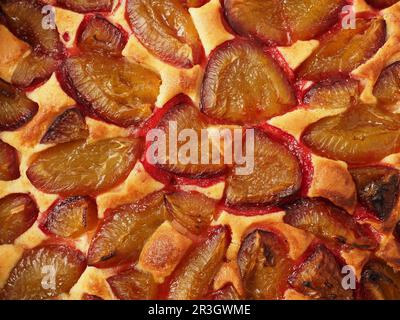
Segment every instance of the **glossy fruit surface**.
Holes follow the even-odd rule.
[[[10,181],[18,179],[20,177],[19,164],[19,158],[16,149],[10,145],[0,140],[0,181]]]
[[[358,101],[360,92],[359,91],[359,86],[357,81],[352,79],[346,79],[348,80],[343,80],[325,81],[318,83],[311,88],[307,93],[304,98],[304,103],[313,109],[321,108],[322,109],[334,109],[349,108],[353,104]]]
[[[83,272],[86,266],[85,257],[81,252],[64,245],[48,245],[46,246],[41,246],[25,252],[23,256],[12,270],[6,283],[2,291],[0,291],[0,298],[7,300],[41,300],[53,298],[63,293],[68,293]]]
[[[135,269],[131,269],[106,279],[116,297],[121,300],[150,300],[155,299],[157,291],[157,286],[153,279],[152,275],[141,272]]]
[[[85,13],[97,11],[102,11],[106,12],[111,11],[111,10],[113,6],[113,0],[57,0],[57,4],[68,9],[78,12]]]
[[[31,227],[36,220],[38,215],[38,209],[32,198],[26,194],[10,194],[0,200],[0,245],[11,244],[21,235]]]
[[[85,119],[77,107],[72,109],[68,109],[56,118],[42,138],[40,143],[45,144],[57,144],[69,142],[74,141],[87,139],[89,135],[89,130],[86,124]]]
[[[272,117],[286,112],[296,105],[296,100],[294,92],[285,74],[275,61],[257,45],[251,42],[235,40],[223,44],[214,51],[210,57],[203,82],[201,102],[203,112],[212,117],[234,123],[242,124],[249,123],[253,124],[262,122]]]
[[[74,237],[79,236],[95,227],[97,222],[97,209],[95,201],[90,198],[80,196],[78,197],[73,197],[58,201],[51,209],[46,218],[42,223],[42,228],[60,237]]]
[[[341,7],[345,4],[345,1],[339,0],[330,1],[326,0],[317,2],[309,0],[253,0],[249,1],[241,0],[224,0],[225,15],[231,27],[241,35],[258,39],[268,43],[274,43],[278,45],[289,45],[298,40],[308,40],[314,38],[327,30],[339,20],[339,15]]]
[[[400,172],[395,169],[387,167],[362,167],[360,168],[354,168],[350,170],[350,172],[356,184],[359,201],[376,215],[379,219],[384,220],[389,218],[398,201],[400,186]]]
[[[116,56],[120,56],[126,44],[126,40],[124,34],[119,29],[106,19],[99,16],[93,16],[84,22],[84,27],[78,38],[77,43],[80,49],[89,53],[94,52],[102,54],[108,54]]]
[[[238,255],[238,262],[245,290],[245,298],[259,300],[273,300],[282,298],[282,286],[286,281],[292,263],[288,256],[288,249],[284,242],[277,236],[270,232],[260,230],[256,230],[244,239]]]
[[[372,260],[365,266],[362,274],[361,285],[363,294],[365,299],[376,300],[400,300],[400,275],[384,262],[379,260]]]
[[[14,85],[21,87],[27,87],[35,84],[41,81],[48,79],[56,69],[58,65],[57,60],[48,55],[44,55],[40,54],[32,53],[22,60],[18,64],[16,68],[13,73],[11,81]]]
[[[286,214],[284,219],[285,223],[312,233],[319,238],[334,241],[340,244],[345,244],[359,248],[364,249],[374,248],[376,245],[375,241],[366,234],[362,226],[357,223],[347,212],[321,199],[302,199],[286,207]]]
[[[303,134],[302,141],[315,152],[325,157],[337,160],[342,160],[351,164],[364,164],[377,162],[389,155],[400,151],[400,117],[377,107],[366,105],[354,105],[345,112],[336,116],[326,117],[308,127]]]
[[[327,248],[322,245],[318,245],[312,253],[294,272],[289,278],[289,282],[294,288],[296,290],[315,299],[330,300],[348,300],[353,299],[353,290],[345,290],[342,285],[342,281],[343,277],[341,273],[341,267],[337,262],[335,257]]]
[[[161,130],[165,136],[167,146],[175,143],[174,140],[178,141],[175,156],[174,153],[174,148],[167,148],[164,159],[160,156],[155,166],[178,175],[193,178],[205,178],[221,174],[225,170],[225,166],[220,158],[213,164],[211,148],[208,136],[204,139],[201,131],[206,130],[209,124],[207,119],[199,111],[196,107],[191,104],[184,102],[180,102],[168,110],[164,115],[158,124],[157,129]],[[186,129],[190,129],[196,133],[195,140],[182,135]],[[202,143],[209,145],[208,151],[202,152]],[[180,141],[178,136],[183,136],[183,139]],[[204,141],[199,141],[200,138]]]
[[[125,127],[132,125],[139,124],[148,118],[152,113],[159,91],[161,82],[160,78],[156,73],[137,64],[130,62],[124,58],[114,58],[110,64],[110,57],[99,55],[85,55],[69,58],[64,64],[63,69],[73,92],[77,95],[78,100],[103,119],[112,123]]]
[[[327,35],[322,39],[319,47],[301,66],[298,71],[299,77],[315,81],[325,78],[343,75],[347,76],[352,71],[372,57],[384,43],[386,39],[386,28],[384,20],[380,19],[366,20],[356,19],[356,29],[345,29],[341,28]]]
[[[25,94],[11,85],[7,83],[0,79],[0,131],[15,130],[21,127],[30,121],[36,114],[38,110],[38,105],[34,102],[28,99]]]
[[[227,204],[238,206],[245,205],[251,206],[264,205],[273,205],[278,203],[285,198],[295,194],[300,190],[302,179],[302,175],[300,165],[298,160],[287,148],[270,138],[267,134],[260,130],[255,130],[254,159],[255,160],[254,167],[250,174],[238,175],[233,171],[230,175],[227,182]]]
[[[166,200],[167,206],[173,216],[177,221],[191,232],[195,234],[200,234],[210,225],[216,211],[216,201],[209,198],[200,193],[175,192],[166,195]]]
[[[168,299],[173,300],[190,300],[199,299],[206,296],[213,279],[222,264],[227,245],[227,234],[225,228],[219,227],[211,232],[208,239],[195,248],[178,268],[172,278]]]
[[[61,47],[61,43],[59,39],[59,35],[57,29],[47,28],[49,29],[44,28],[42,23],[44,16],[42,13],[42,5],[38,2],[34,1],[16,0],[5,0],[0,3],[0,8],[6,19],[7,25],[14,34],[20,39],[25,41],[31,45],[35,51],[39,51],[43,53],[54,55],[59,54]]]
[[[141,141],[137,139],[119,138],[115,138],[91,143],[83,141],[79,141],[62,144],[50,148],[35,155],[33,160],[27,172],[27,176],[34,186],[44,192],[69,196],[87,194],[97,194],[108,190],[120,183],[127,177],[134,166],[140,155],[142,146]]]
[[[163,222],[170,218],[164,203],[164,195],[161,193],[155,193],[137,202],[114,209],[110,212],[102,223],[98,228],[90,246],[88,256],[89,265],[100,267],[114,266],[127,261],[137,259],[146,241]]]
[[[143,45],[152,53],[164,61],[179,67],[189,68],[198,63],[202,52],[202,48],[200,40],[189,13],[180,0],[127,0],[127,14],[134,34]]]
[[[377,98],[380,103],[386,105],[392,105],[397,103],[400,99],[400,63],[394,63],[383,70],[375,85],[373,93]]]

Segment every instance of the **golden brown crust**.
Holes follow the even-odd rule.
[[[170,222],[166,222],[160,226],[148,240],[143,248],[142,252],[139,259],[138,268],[144,271],[152,274],[156,282],[162,283],[166,277],[170,275],[184,256],[189,248],[192,244],[192,241],[175,230]]]

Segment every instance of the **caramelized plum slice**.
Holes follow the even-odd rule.
[[[57,0],[57,4],[67,9],[78,12],[83,13],[88,13],[97,11],[100,12],[108,12],[112,10],[114,0]]]
[[[15,130],[21,127],[31,120],[36,114],[38,110],[38,105],[34,102],[28,99],[23,92],[17,89],[5,82],[0,79],[0,131],[11,130]]]
[[[89,294],[88,293],[84,293],[81,298],[81,300],[88,301],[99,301],[104,300],[104,299],[98,296]]]
[[[193,300],[205,297],[212,281],[222,264],[227,246],[227,234],[225,228],[221,227],[213,230],[206,241],[202,243],[190,253],[187,259],[182,263],[173,276],[168,297],[171,300]]]
[[[346,75],[352,71],[372,57],[384,43],[386,38],[386,26],[384,20],[380,19],[366,20],[356,19],[356,29],[346,29],[340,28],[336,31],[329,34],[322,40],[320,46],[300,67],[298,71],[299,77],[314,81],[318,81],[324,78],[342,75]]]
[[[200,40],[189,13],[180,0],[127,0],[127,14],[134,34],[143,45],[151,52],[162,60],[173,65],[184,68],[190,68],[199,63],[201,57],[202,49]]]
[[[290,269],[292,265],[292,261],[288,257],[288,248],[276,234],[269,232],[260,230],[256,230],[247,236],[243,242],[238,255],[238,263],[243,281],[246,299],[265,300],[273,300],[282,298],[283,290],[282,286],[286,280]]]
[[[227,182],[227,202],[229,205],[240,206],[274,205],[278,203],[282,200],[298,192],[301,188],[302,176],[300,165],[298,159],[284,146],[270,139],[267,134],[259,130],[255,130],[254,159],[254,169],[250,174],[244,175],[236,175],[234,170],[230,175]]]
[[[51,56],[42,54],[32,53],[21,61],[18,64],[12,76],[11,82],[15,85],[21,87],[27,87],[49,78],[56,69],[59,63]]]
[[[152,113],[159,92],[161,81],[159,75],[150,70],[131,62],[124,58],[114,58],[110,64],[110,57],[99,55],[86,55],[67,59],[63,68],[72,90],[75,95],[80,102],[91,109],[96,114],[105,120],[123,127],[138,124],[147,119]]]
[[[86,266],[85,256],[79,251],[64,245],[48,245],[35,248],[26,252],[11,272],[7,281],[0,295],[6,300],[42,300],[52,298],[64,293],[68,293],[69,291],[78,280]]]
[[[38,215],[38,209],[35,203],[28,194],[10,194],[0,200],[0,245],[7,244],[11,244],[21,235],[31,227],[36,220]]]
[[[161,224],[169,218],[167,210],[164,203],[164,197],[163,193],[155,193],[137,202],[127,205],[122,206],[111,211],[99,227],[93,239],[89,249],[88,258],[89,265],[93,265],[97,267],[104,267],[113,266],[126,261],[137,259],[146,241]]]
[[[362,274],[361,285],[363,295],[365,299],[371,300],[400,300],[400,275],[384,262],[379,260],[372,260],[365,266]]]
[[[19,160],[17,152],[15,148],[4,142],[0,140],[0,181],[10,181],[18,179],[20,177],[19,164]]]
[[[43,28],[42,24],[44,16],[41,11],[43,5],[42,5],[35,1],[16,0],[5,0],[0,2],[0,8],[3,13],[7,23],[10,29],[16,36],[30,44],[33,47],[34,51],[39,51],[46,54],[57,55],[61,50],[61,43],[59,39],[59,35],[57,29],[47,29]]]
[[[349,108],[354,102],[358,101],[359,97],[359,92],[358,81],[351,79],[346,80],[324,81],[319,83],[314,86],[308,91],[303,100],[310,108],[315,109],[319,108],[324,109],[334,109]]]
[[[317,2],[313,0],[282,0],[284,14],[288,22],[291,33],[291,39],[293,42],[297,40],[310,40],[325,32],[337,22],[342,8],[347,2],[343,0],[325,0]]]
[[[289,277],[289,282],[294,288],[296,290],[315,299],[332,300],[349,300],[353,299],[353,290],[345,290],[342,285],[343,276],[341,274],[341,269],[334,255],[323,245],[319,245],[313,252]]]
[[[400,117],[396,115],[374,106],[364,105],[354,105],[345,112],[339,115],[324,118],[308,127],[303,134],[302,141],[316,153],[328,158],[345,161],[351,164],[364,164],[377,162],[389,155],[400,151]]]
[[[364,249],[370,249],[376,247],[375,241],[368,236],[362,226],[357,223],[347,212],[321,199],[301,199],[286,207],[286,214],[284,218],[285,223],[312,233],[316,236],[331,241],[335,241],[341,244],[345,244]]]
[[[278,45],[289,45],[297,40],[309,40],[326,31],[338,20],[341,7],[346,3],[342,0],[325,0],[317,3],[311,0],[253,0],[249,1],[239,0],[224,0],[225,14],[229,23],[235,31],[244,36],[253,37],[268,43],[274,43]]]
[[[212,149],[209,143],[209,153],[208,164],[203,164],[205,163],[201,158],[205,156],[201,151],[202,147],[201,143],[198,143],[198,150],[197,154],[192,151],[194,142],[184,135],[186,129],[190,129],[196,132],[196,139],[202,137],[201,129],[207,129],[208,123],[203,114],[193,105],[185,102],[181,102],[168,110],[158,124],[158,129],[162,130],[166,137],[166,146],[174,141],[170,141],[176,134],[179,139],[180,134],[184,136],[183,142],[178,140],[177,147],[177,154],[173,156],[171,147],[166,149],[166,159],[159,158],[156,164],[160,168],[178,175],[194,178],[204,178],[221,174],[225,169],[225,165],[219,160],[217,164],[213,164]],[[190,144],[190,152],[184,147]],[[208,141],[203,143],[208,143]]]
[[[98,194],[110,189],[118,184],[127,177],[136,163],[141,151],[141,141],[136,139],[120,138],[115,138],[91,143],[82,141],[72,142],[55,146],[39,153],[35,155],[34,159],[27,171],[28,178],[35,187],[44,192],[69,196],[84,194]]]
[[[108,54],[116,56],[120,56],[126,44],[126,39],[123,33],[117,27],[101,16],[94,16],[89,18],[89,20],[84,22],[84,27],[78,38],[78,47],[82,50],[88,52],[96,52],[102,54]]]
[[[362,168],[354,168],[350,170],[350,172],[356,184],[359,201],[367,208],[375,214],[379,219],[384,220],[388,219],[392,213],[393,210],[397,204],[400,190],[400,174],[398,170],[387,167],[366,167]]]
[[[400,62],[396,62],[383,70],[375,85],[373,93],[377,98],[379,102],[385,105],[392,105],[400,102]]]
[[[270,42],[279,45],[288,45],[290,42],[289,28],[284,17],[280,0],[224,0],[225,15],[231,27],[242,36],[253,37],[265,42]]]
[[[80,140],[83,139],[87,139],[89,135],[89,130],[87,126],[84,118],[78,108],[69,109],[64,112],[56,118],[47,131],[43,137],[40,143],[45,144],[57,144]]]
[[[157,292],[157,286],[153,279],[152,275],[142,272],[138,271],[135,269],[131,269],[106,279],[116,297],[121,300],[154,300],[156,296]]]
[[[51,209],[41,225],[42,228],[60,237],[76,237],[94,228],[97,222],[97,209],[95,201],[88,197],[77,196],[79,197],[73,197],[58,201]]]
[[[397,0],[366,0],[366,2],[370,5],[375,8],[382,9],[389,7],[397,3],[399,1]]]
[[[275,61],[254,43],[239,40],[235,40],[226,43],[219,47],[210,57],[202,87],[201,102],[203,112],[212,117],[234,123],[243,124],[249,123],[253,124],[262,122],[274,116],[283,114],[296,105],[296,98],[293,90],[283,72]]]
[[[177,221],[191,232],[195,234],[199,234],[206,230],[210,224],[216,211],[216,201],[209,198],[202,194],[198,193],[176,192],[167,195],[166,198],[167,207],[173,216]]]

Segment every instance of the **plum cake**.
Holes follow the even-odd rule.
[[[400,0],[0,0],[0,300],[157,300],[400,300]]]

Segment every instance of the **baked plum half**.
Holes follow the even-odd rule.
[[[77,108],[67,110],[57,117],[54,121],[50,126],[42,138],[40,142],[42,144],[57,144],[80,140],[84,140],[88,138],[89,134],[89,130],[86,124],[85,119],[81,113]]]
[[[18,179],[20,176],[19,163],[19,159],[18,154],[16,149],[10,145],[0,140],[0,181],[10,181]]]
[[[170,139],[177,139],[177,151],[175,155],[173,148],[167,148],[165,158],[159,155],[156,162],[156,166],[164,170],[180,176],[192,178],[206,178],[219,175],[225,171],[226,167],[222,161],[213,161],[212,146],[207,137],[203,140],[202,130],[206,130],[209,125],[208,119],[190,102],[183,99],[178,99],[175,105],[175,101],[170,102],[174,103],[170,108],[167,104],[168,111],[163,115],[156,128],[162,132],[165,136],[167,146],[174,142]],[[197,150],[195,150],[193,140],[188,140],[192,138],[184,134],[189,129],[196,133],[196,140],[201,137],[204,144],[208,144],[208,152],[202,152],[202,143],[197,143]],[[179,135],[184,138],[181,141]]]
[[[147,240],[161,224],[170,219],[170,217],[165,205],[163,193],[156,193],[131,204],[125,205],[110,211],[98,228],[95,235],[92,240],[88,254],[88,264],[100,268],[118,265],[138,258],[144,245]]]
[[[45,245],[26,251],[23,256],[12,270],[4,287],[0,292],[0,298],[7,300],[41,300],[50,299],[58,296],[63,293],[68,293],[77,281],[86,267],[86,261],[83,253],[68,246],[64,245]]]
[[[155,300],[157,293],[157,285],[154,280],[151,274],[142,272],[135,269],[130,269],[111,277],[107,279],[107,281],[116,297],[121,300]]]
[[[45,80],[56,70],[58,63],[56,59],[61,57],[62,51],[62,46],[57,29],[51,28],[43,28],[43,22],[44,16],[42,12],[43,5],[36,1],[30,1],[20,0],[16,1],[10,0],[5,0],[0,3],[0,10],[5,18],[8,27],[17,37],[26,42],[32,47],[32,53],[19,62],[12,76],[12,83],[22,87],[27,87],[37,82]]]
[[[225,43],[218,47],[210,56],[202,86],[201,99],[202,111],[213,118],[239,124],[257,124],[277,115],[283,114],[296,105],[296,99],[294,91],[284,73],[277,63],[255,43],[241,40],[234,40]]]
[[[33,199],[27,194],[10,194],[0,200],[0,245],[11,244],[21,235],[31,227],[36,220],[38,215],[38,209]]]
[[[362,275],[361,282],[361,290],[363,298],[371,300],[400,300],[400,275],[389,266],[383,261],[379,260],[370,260],[364,268]]]
[[[394,168],[386,167],[362,167],[358,168],[353,168],[349,170],[356,184],[359,202],[377,216],[381,220],[387,220],[391,215],[398,202],[400,187],[400,172]]]
[[[70,10],[82,13],[101,12],[108,12],[112,10],[114,1],[112,0],[56,0],[56,4]]]
[[[216,213],[216,207],[217,203],[215,200],[211,199],[200,193],[194,192],[190,193],[186,192],[174,192],[166,195],[166,204],[173,217],[183,226],[191,232],[195,234],[200,234],[208,228],[211,223],[215,213]]]
[[[127,0],[127,15],[134,34],[141,43],[152,53],[162,60],[178,67],[186,68],[190,68],[200,62],[203,50],[199,37],[188,10],[180,0]]]
[[[79,196],[77,197],[72,197],[57,201],[48,212],[45,219],[41,223],[40,227],[46,231],[61,237],[77,237],[90,230],[94,229],[97,223],[97,208],[96,203],[92,198]]]
[[[42,24],[44,16],[42,13],[42,5],[36,0],[31,1],[23,0],[3,0],[0,4],[0,8],[6,20],[7,25],[10,29],[17,37],[31,45],[34,51],[52,55],[57,55],[61,52],[62,45],[59,38],[59,34],[56,29],[48,28],[50,29],[43,28]]]
[[[340,28],[328,34],[321,40],[319,48],[298,68],[298,76],[305,79],[315,81],[330,77],[346,76],[355,69],[372,57],[386,41],[386,25],[383,19],[374,19],[370,20],[362,19],[356,19],[356,29],[346,29]]]
[[[351,79],[347,79],[345,80],[332,80],[324,81],[320,82],[315,85],[308,91],[304,97],[303,102],[311,108],[314,109],[336,109],[349,108],[353,104],[358,101],[360,93],[358,81]]]
[[[225,15],[231,27],[238,33],[243,36],[259,39],[264,42],[285,46],[290,44],[298,40],[308,40],[314,38],[326,31],[339,20],[339,14],[341,9],[346,3],[346,1],[340,0],[331,1],[327,0],[317,2],[310,0],[253,0],[249,1],[245,0],[224,0]]]
[[[312,233],[316,236],[322,239],[362,249],[372,249],[376,248],[376,244],[375,240],[371,238],[366,229],[355,221],[354,218],[345,211],[322,199],[301,199],[285,207],[286,213],[284,220],[289,225]]]
[[[400,62],[395,62],[397,63],[392,64],[383,70],[375,85],[373,93],[377,98],[379,103],[386,105],[394,105],[399,103],[400,99]]]
[[[82,24],[80,32],[78,36],[77,44],[80,49],[87,52],[95,52],[101,54],[108,54],[114,56],[121,56],[127,41],[125,34],[118,28],[106,19],[100,16],[89,16]]]
[[[14,85],[21,87],[27,87],[41,82],[49,78],[52,73],[57,69],[59,63],[56,59],[49,55],[37,53],[32,53],[26,57],[18,63],[16,68],[13,73],[11,81]]]
[[[98,141],[91,143],[83,141],[70,142],[52,147],[35,155],[27,171],[28,178],[35,187],[44,192],[54,194],[59,194],[63,196],[89,195],[102,193],[114,187],[123,181],[127,177],[139,158],[142,148],[142,142],[138,139],[116,138]]]
[[[238,256],[238,263],[245,291],[245,298],[259,300],[272,300],[281,299],[283,295],[285,285],[289,271],[293,263],[288,257],[288,247],[286,243],[275,234],[267,231],[257,230],[247,236],[243,241]]]
[[[324,245],[318,245],[308,257],[296,269],[289,277],[289,284],[297,291],[314,299],[329,300],[353,300],[353,290],[346,290],[342,285],[343,276],[341,273],[341,267],[336,258]]]
[[[36,114],[38,110],[38,105],[34,102],[28,99],[24,93],[20,90],[7,83],[0,79],[0,131],[14,130],[18,129],[30,121]]]
[[[399,115],[388,112],[376,106],[368,105],[358,104],[352,106],[344,113],[334,116],[324,118],[313,124],[308,127],[303,134],[302,139],[303,143],[310,148],[316,153],[328,158],[345,161],[350,164],[365,164],[378,162],[389,155],[400,152],[400,119]]]
[[[80,102],[84,105],[96,115],[102,119],[117,125],[124,127],[140,124],[148,118],[152,113],[160,88],[161,80],[158,74],[140,65],[130,62],[125,58],[121,58],[114,57],[111,64],[109,56],[96,54],[85,54],[81,56],[72,57],[66,60],[63,66],[63,72],[67,81],[68,90]]]
[[[255,129],[254,160],[254,168],[250,174],[242,175],[237,175],[234,169],[229,176],[227,182],[226,200],[229,205],[238,206],[276,205],[286,198],[295,194],[300,190],[302,181],[302,172],[298,158],[294,155],[284,146],[270,138],[266,133],[258,129]]]
[[[219,227],[210,231],[208,238],[193,250],[189,255],[173,274],[168,295],[168,299],[173,300],[194,300],[204,298],[210,290],[210,286],[214,277],[221,266],[224,258],[228,243],[228,235],[226,229],[223,227]]]

